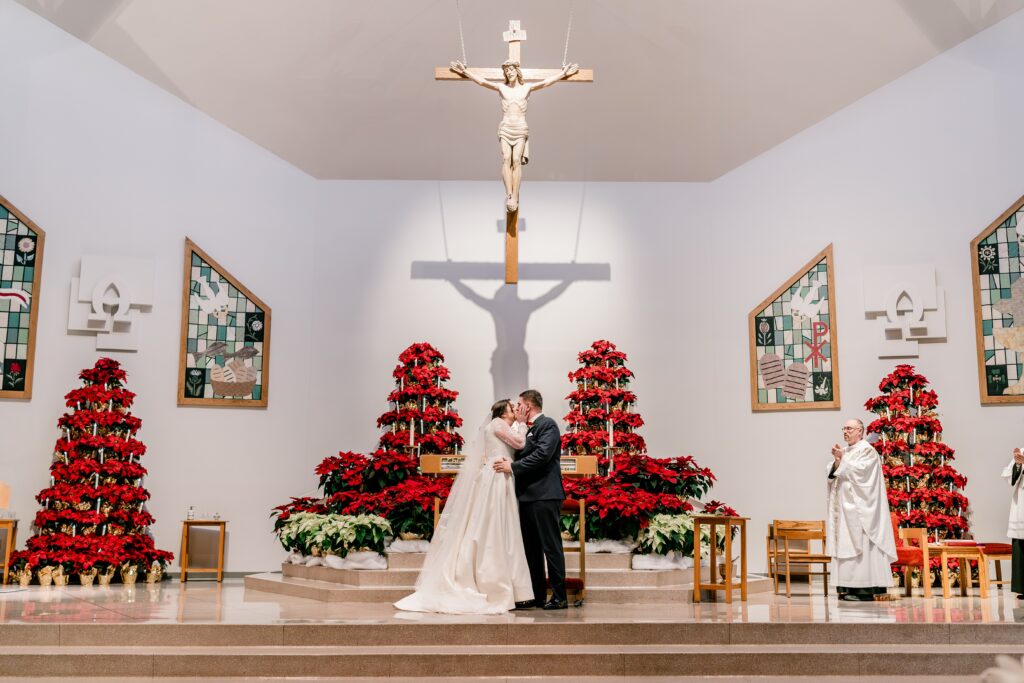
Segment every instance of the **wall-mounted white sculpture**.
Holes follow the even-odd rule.
[[[863,285],[864,312],[867,319],[874,320],[878,331],[877,352],[878,358],[909,358],[918,356],[918,342],[940,342],[946,339],[945,293],[942,287],[937,286],[935,266],[920,265],[872,267],[865,269]]]
[[[154,298],[154,262],[148,259],[86,256],[81,261],[80,276],[71,280],[68,322],[68,332],[96,335],[96,350],[137,351],[139,340],[139,311],[151,309]]]

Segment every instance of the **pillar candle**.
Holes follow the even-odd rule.
[[[411,446],[415,445],[414,442],[415,429],[414,420],[410,419],[409,426],[409,445]]]

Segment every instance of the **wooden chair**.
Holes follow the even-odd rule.
[[[897,514],[890,513],[896,543],[897,559],[892,566],[903,566],[905,589],[905,595],[909,597],[912,593],[911,575],[914,568],[920,568],[922,576],[921,584],[926,598],[931,598],[930,555],[927,536],[927,529],[921,528],[899,528]],[[909,541],[916,541],[917,545],[910,545]]]
[[[779,576],[782,572],[781,565],[785,566],[786,595],[791,598],[791,568],[793,564],[808,566],[807,576],[809,584],[813,575],[820,574],[824,582],[824,595],[828,596],[828,566],[832,559],[826,552],[826,542],[825,521],[774,520],[772,532],[775,544],[774,571],[774,584],[775,594],[779,592]],[[821,545],[820,553],[814,553],[810,544],[814,541],[819,541]],[[794,540],[807,543],[805,548],[797,548],[791,545]],[[811,571],[811,567],[817,564],[822,564],[822,570],[818,572]]]
[[[563,501],[562,514],[578,515],[579,521],[579,547],[564,547],[564,553],[579,553],[579,578],[566,577],[566,593],[574,593],[576,598],[573,604],[578,607],[583,605],[586,596],[586,505],[584,499],[574,499],[568,498]]]
[[[766,540],[767,574],[769,579],[774,579],[775,573],[776,562],[778,555],[783,552],[775,541],[774,531],[774,527],[772,523],[768,523],[767,527]],[[793,541],[791,545],[791,549],[806,550],[809,544],[805,542]],[[793,572],[794,575],[801,576],[806,576],[806,572]]]
[[[1012,561],[1012,545],[1008,543],[982,543],[980,546],[985,562],[995,561],[995,579],[989,582],[1001,587],[1012,582],[1002,578],[1001,561]]]

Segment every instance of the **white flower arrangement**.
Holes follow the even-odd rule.
[[[693,539],[693,518],[689,515],[677,515],[659,514],[651,517],[647,526],[641,530],[638,539],[638,552],[666,555],[672,551],[691,556],[694,550]],[[702,525],[701,530],[701,559],[709,559],[711,531],[709,525]],[[716,546],[720,549],[724,549],[725,527],[719,525],[716,529]]]
[[[377,515],[361,515],[355,516],[331,514],[324,515],[312,513],[294,513],[280,528],[277,533],[280,542],[286,550],[298,552],[307,555],[336,555],[343,558],[352,551],[367,550],[379,553],[383,552],[386,538],[392,534],[391,526],[387,520]]]

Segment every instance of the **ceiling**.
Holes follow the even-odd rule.
[[[507,56],[501,34],[510,18],[519,19],[529,38],[523,45],[523,67],[560,66],[571,7],[573,18],[568,60],[596,70],[594,84],[564,83],[534,95],[530,102],[531,162],[524,177],[540,180],[704,181],[714,179],[1024,7],[1024,0],[510,0],[502,3],[462,0],[461,11],[467,57],[471,66],[498,66]],[[318,179],[495,179],[498,173],[497,127],[501,109],[495,93],[466,82],[433,81],[433,69],[461,56],[456,0],[17,0],[25,6],[203,112]]]

